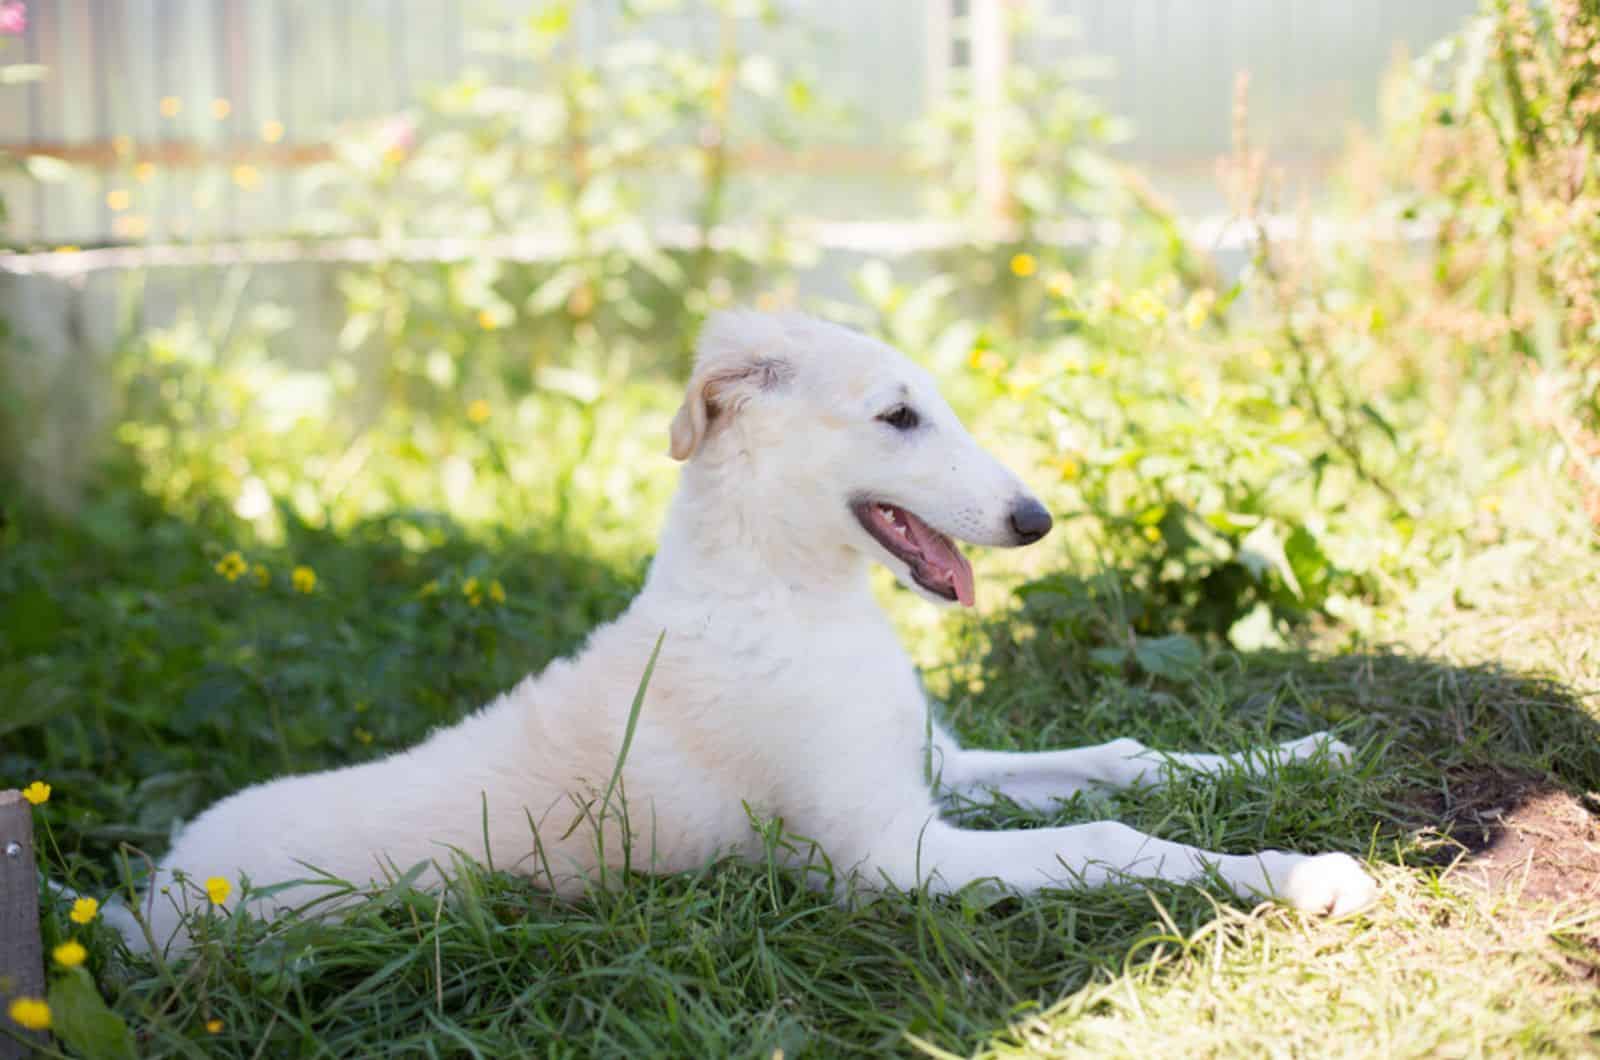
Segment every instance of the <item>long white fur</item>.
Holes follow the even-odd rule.
[[[905,566],[862,529],[849,506],[864,495],[906,508],[945,534],[982,545],[1017,545],[1009,514],[1032,494],[969,436],[925,372],[894,349],[843,328],[803,316],[736,312],[716,316],[704,330],[683,410],[673,424],[672,453],[686,462],[645,587],[621,617],[594,632],[582,651],[525,680],[471,716],[410,749],[369,764],[262,783],[222,800],[188,825],[158,869],[147,909],[157,943],[181,946],[177,873],[267,885],[313,876],[310,867],[360,885],[431,859],[422,882],[436,886],[453,849],[575,892],[604,866],[686,871],[724,854],[754,856],[763,848],[749,816],[779,817],[863,885],[954,889],[986,877],[1018,889],[1096,884],[1128,875],[1186,882],[1213,872],[1240,893],[1278,897],[1299,908],[1341,914],[1371,902],[1375,886],[1354,860],[1340,853],[1310,858],[1279,851],[1231,857],[1157,839],[1114,822],[1014,831],[964,829],[939,815],[951,796],[1000,794],[1039,808],[1084,786],[1158,781],[1166,768],[1220,769],[1226,756],[1154,754],[1133,740],[1039,755],[968,751],[933,722],[916,672],[869,590],[868,564],[882,562],[918,594]],[[602,808],[635,692],[659,634],[664,640],[613,804]],[[1275,760],[1349,752],[1320,734],[1276,748]],[[302,904],[324,892],[308,884],[257,901],[259,913]],[[877,418],[900,402],[916,408],[923,426],[902,433]]]

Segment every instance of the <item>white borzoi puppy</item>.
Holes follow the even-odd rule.
[[[716,316],[705,328],[683,406],[671,425],[671,456],[686,463],[644,589],[620,618],[595,632],[577,656],[551,664],[475,714],[412,749],[369,764],[263,783],[221,801],[184,829],[151,884],[153,936],[165,945],[179,926],[172,872],[268,885],[313,877],[310,867],[360,885],[429,860],[447,864],[453,849],[569,891],[622,864],[657,872],[692,870],[721,855],[758,856],[764,847],[749,814],[780,819],[863,885],[950,890],[987,878],[1014,889],[1092,885],[1132,876],[1191,882],[1213,872],[1238,893],[1276,897],[1302,909],[1340,914],[1368,904],[1375,885],[1346,855],[1218,854],[1147,836],[1115,821],[1011,831],[970,830],[939,816],[944,799],[996,793],[1038,809],[1083,787],[1157,781],[1166,767],[1217,770],[1227,756],[1153,753],[1130,738],[1095,747],[1033,754],[966,750],[933,722],[918,676],[869,589],[868,564],[878,561],[929,601],[973,604],[973,572],[952,539],[988,546],[1025,546],[1048,533],[1052,518],[1016,477],[975,443],[924,372],[896,350],[852,331],[803,316],[736,312]],[[660,635],[665,634],[611,802],[606,803],[640,678]],[[1349,752],[1320,734],[1280,746],[1277,760]],[[260,912],[303,903],[319,893],[311,883],[258,900]],[[437,887],[440,869],[431,866],[421,879]]]

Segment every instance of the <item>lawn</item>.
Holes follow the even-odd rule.
[[[845,302],[800,299],[788,241],[713,244],[708,234],[761,196],[733,150],[753,113],[725,106],[710,66],[676,62],[672,87],[600,76],[561,44],[565,20],[536,20],[528,31],[555,84],[453,87],[408,121],[405,147],[351,137],[330,172],[343,234],[430,239],[504,223],[507,240],[564,225],[579,234],[569,260],[356,261],[337,275],[346,323],[325,358],[283,353],[296,307],[250,304],[246,272],[224,276],[216,305],[190,306],[169,326],[130,321],[107,368],[118,411],[79,490],[56,489],[27,446],[51,411],[28,382],[26,350],[0,340],[0,787],[51,786],[37,809],[45,951],[77,940],[49,970],[55,1056],[148,1056],[1420,1056],[1593,1055],[1600,1050],[1600,552],[1600,71],[1588,51],[1600,32],[1593,4],[1493,4],[1458,39],[1395,75],[1378,132],[1355,143],[1331,186],[1337,244],[1282,234],[1240,90],[1236,152],[1221,167],[1250,260],[1232,276],[1101,149],[1108,124],[1089,99],[1047,70],[1008,85],[1018,197],[1011,230],[916,259],[851,270]],[[820,309],[899,345],[927,365],[976,435],[1045,497],[1059,528],[1035,548],[975,554],[980,608],[954,615],[876,583],[945,718],[973,745],[1038,750],[1132,737],[1159,749],[1234,752],[1328,728],[1357,751],[1349,768],[1314,762],[1070,798],[1046,816],[1001,803],[963,808],[981,826],[1029,827],[1109,818],[1216,851],[1348,851],[1380,880],[1378,904],[1337,922],[1241,901],[1212,886],[1133,885],[1032,895],[899,893],[843,906],[772,864],[715,863],[681,876],[632,875],[573,901],[467,862],[440,895],[392,879],[346,917],[259,922],[238,914],[237,890],[207,916],[204,942],[184,960],[137,958],[44,880],[106,898],[166,850],[175,828],[221,796],[267,778],[367,760],[412,745],[578,645],[640,588],[675,471],[664,450],[692,332],[709,308],[738,301]],[[689,250],[640,242],[656,188],[628,168],[638,114],[651,116],[647,154],[687,150],[705,243]],[[578,168],[514,114],[572,101],[564,133],[605,146]],[[1040,235],[1062,216],[1115,218],[1125,238],[1108,248],[1065,248]],[[922,131],[947,168],[966,155],[973,123],[958,107]],[[801,841],[773,821],[751,820],[772,852]],[[760,105],[798,108],[812,97],[792,88]]]

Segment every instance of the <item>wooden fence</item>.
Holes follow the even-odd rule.
[[[12,218],[5,242],[50,245],[205,239],[284,233],[311,199],[305,164],[324,157],[341,124],[414,106],[424,91],[474,68],[505,79],[528,76],[474,46],[489,0],[458,4],[429,0],[28,0],[28,27],[21,38],[0,38],[0,62],[28,61],[49,67],[47,79],[24,87],[0,87],[0,150],[70,160],[73,174],[55,185],[0,178]],[[1312,0],[1051,0],[1083,30],[1071,50],[1108,57],[1112,74],[1093,88],[1137,130],[1128,152],[1175,174],[1202,171],[1227,142],[1230,87],[1235,70],[1249,68],[1254,74],[1257,133],[1281,156],[1315,161],[1337,147],[1349,123],[1374,116],[1377,77],[1399,47],[1417,51],[1458,25],[1476,1]],[[972,61],[969,10],[984,0],[791,0],[783,6],[796,27],[783,47],[806,63],[831,97],[850,103],[859,119],[837,133],[839,167],[867,170],[873,180],[828,184],[830,174],[815,174],[817,212],[841,221],[868,217],[913,200],[898,172],[903,131],[942,87],[950,64]],[[687,15],[670,30],[687,38],[714,31],[706,19]],[[529,8],[532,0],[500,0],[497,10]],[[617,0],[590,0],[589,18]],[[782,168],[788,160],[779,152],[764,163]]]

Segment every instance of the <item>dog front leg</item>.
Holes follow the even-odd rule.
[[[1214,873],[1238,895],[1274,898],[1303,911],[1343,915],[1371,904],[1377,886],[1353,858],[1339,853],[1311,856],[1272,850],[1244,856],[1215,853],[1149,836],[1121,823],[1107,821],[1053,828],[995,831],[964,829],[934,818],[915,828],[894,829],[893,856],[869,863],[897,886],[908,887],[924,882],[937,892],[949,892],[981,880],[994,880],[1011,889],[1027,892],[1050,886],[1089,887],[1136,878],[1195,883]]]
[[[1172,769],[1214,774],[1239,767],[1255,775],[1266,772],[1274,763],[1304,760],[1324,755],[1343,765],[1352,758],[1351,748],[1324,732],[1262,749],[1236,754],[1177,753],[1154,750],[1129,737],[1094,746],[1049,752],[1009,752],[960,749],[948,738],[939,742],[938,778],[942,795],[980,799],[997,793],[1030,810],[1043,811],[1077,791],[1096,786],[1119,788],[1158,782]]]

